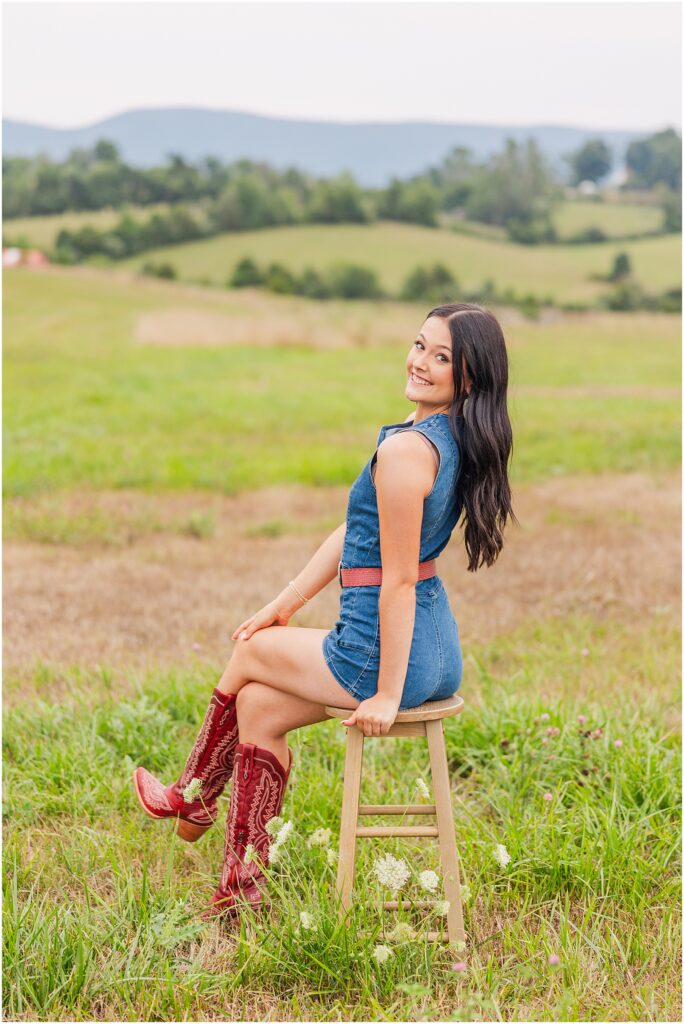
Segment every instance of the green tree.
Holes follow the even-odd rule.
[[[682,138],[674,129],[670,128],[644,139],[630,143],[626,153],[626,163],[629,175],[628,186],[635,188],[651,188],[662,182],[672,190],[680,191],[682,184]]]
[[[596,182],[608,174],[612,166],[612,151],[602,139],[594,139],[588,141],[580,148],[565,158],[570,165],[571,171],[571,184],[577,184],[585,180]]]
[[[362,191],[348,172],[344,172],[336,178],[318,182],[314,188],[306,213],[306,219],[311,222],[338,223],[367,223],[370,219],[370,214]]]

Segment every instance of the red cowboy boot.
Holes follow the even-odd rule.
[[[288,746],[288,766],[286,770],[273,753],[252,743],[243,743],[236,746],[230,803],[227,821],[223,871],[219,885],[212,897],[211,903],[201,915],[206,919],[218,915],[235,916],[238,912],[238,903],[245,901],[256,907],[262,902],[266,879],[259,865],[252,859],[244,861],[246,849],[251,845],[254,853],[264,865],[268,867],[271,836],[265,827],[271,819],[279,815],[292,766],[293,752]]]
[[[132,773],[136,793],[143,810],[154,818],[177,818],[176,832],[183,839],[191,843],[200,838],[214,822],[217,814],[216,799],[222,792],[232,773],[235,749],[239,740],[236,704],[236,695],[222,693],[217,687],[213,692],[200,732],[187,760],[183,773],[177,782],[167,787],[143,767],[139,767]],[[191,801],[185,801],[183,791],[193,780],[200,780],[199,796]]]

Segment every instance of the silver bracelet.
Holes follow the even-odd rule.
[[[292,587],[297,595],[303,603],[307,603],[309,599],[305,597],[300,593],[292,579],[288,584]]]

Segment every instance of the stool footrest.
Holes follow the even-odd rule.
[[[362,838],[397,837],[401,836],[408,837],[439,837],[439,829],[435,826],[372,826],[370,827],[357,827],[356,832],[356,837]]]
[[[406,813],[412,815],[436,815],[436,809],[435,805],[420,804],[416,805],[384,804],[373,804],[371,805],[360,805],[358,809],[358,815],[397,815]]]
[[[436,904],[436,900],[404,900],[402,903],[402,908],[406,910],[411,910],[415,908],[433,908]],[[395,900],[388,900],[383,902],[383,907],[388,910],[399,910],[399,901]]]

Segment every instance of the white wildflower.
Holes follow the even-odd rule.
[[[435,892],[439,885],[439,876],[433,870],[427,870],[419,873],[419,883],[423,889],[429,892]]]
[[[415,787],[420,795],[424,797],[428,801],[432,798],[429,790],[426,784],[423,779],[419,777],[416,780]]]
[[[272,836],[276,836],[284,824],[283,818],[275,816],[266,823],[265,828],[268,834]]]
[[[373,952],[373,956],[379,964],[385,963],[392,954],[391,949],[385,945],[376,945]]]
[[[328,848],[326,852],[327,854],[327,861],[330,867],[334,866],[338,858],[338,852],[332,848]]]
[[[277,864],[280,860],[282,855],[285,851],[283,850],[275,844],[273,844],[270,849],[268,855],[268,862],[270,866]]]
[[[510,861],[511,857],[504,844],[497,844],[495,850],[494,856],[495,858],[502,868],[505,868]]]
[[[447,900],[437,901],[434,905],[434,912],[439,916],[446,916],[450,908],[450,902]]]
[[[299,915],[300,919],[301,926],[306,930],[313,930],[315,926],[314,916],[310,913],[306,911],[301,911]]]
[[[390,854],[387,854],[383,857],[378,859],[375,864],[373,870],[377,877],[381,885],[395,892],[399,890],[406,882],[410,876],[410,871],[406,863],[403,859],[394,857]]]
[[[397,922],[394,928],[388,934],[388,938],[399,943],[407,942],[415,939],[416,935],[415,931],[408,922]]]
[[[307,839],[307,846],[311,847],[315,846],[324,847],[328,847],[332,836],[331,828],[318,828]]]
[[[292,821],[287,821],[282,824],[276,836],[275,845],[280,846],[284,844],[292,833],[294,827]]]
[[[199,778],[193,778],[185,787],[182,792],[183,799],[186,803],[190,803],[200,798],[203,780]]]
[[[471,897],[471,891],[469,885],[466,883],[461,886],[461,898],[463,903],[467,903]]]

